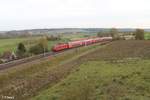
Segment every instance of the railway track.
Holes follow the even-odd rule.
[[[21,59],[12,61],[2,64],[0,64],[0,70],[3,70],[14,66],[19,65],[26,63],[31,62],[38,59],[42,59],[42,58],[50,56],[55,54],[57,53],[52,52],[48,52],[48,53],[36,55],[37,56],[33,56]]]
[[[56,52],[50,52],[43,54],[41,54],[29,57],[17,60],[12,61],[2,64],[0,64],[0,71],[6,69],[19,65],[31,62],[33,61],[42,59],[47,57],[56,55],[65,52],[63,51],[68,51],[73,49],[68,49],[67,50]],[[107,42],[109,41],[101,43],[99,44],[102,45],[109,43],[111,41]],[[80,48],[82,47],[77,47]],[[76,48],[72,48],[74,49]]]

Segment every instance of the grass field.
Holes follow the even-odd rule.
[[[145,34],[145,38],[146,40],[150,40],[150,32],[146,32]]]
[[[150,98],[150,62],[149,58],[150,52],[148,51],[150,48],[150,41],[116,41],[107,46],[103,48],[101,48],[84,56],[80,57],[79,61],[82,62],[78,67],[78,69],[75,69],[73,73],[59,83],[54,86],[47,89],[39,93],[39,95],[31,99],[32,100],[149,100]]]
[[[5,39],[0,39],[0,53],[3,53],[5,51],[15,51],[17,47],[18,43],[22,42],[23,43],[24,43],[27,47],[29,43],[31,45],[37,42],[34,41],[36,41],[40,38],[38,37],[31,37],[29,38],[19,38]]]
[[[2,53],[4,51],[11,50],[15,50],[17,43],[21,42],[27,39],[23,38],[19,38],[21,39],[17,38],[15,39],[0,39],[0,53]]]

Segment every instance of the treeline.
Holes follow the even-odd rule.
[[[31,33],[27,31],[23,31],[19,32],[18,30],[18,32],[14,31],[16,32],[9,31],[11,32],[0,33],[0,39],[14,38],[18,38],[31,37],[39,37],[44,35],[45,37],[46,35],[49,40],[58,40],[62,37],[61,36],[60,34],[51,35],[53,34],[43,33],[44,34],[40,33]]]
[[[132,39],[140,40],[144,40],[144,33],[145,35],[144,29],[136,29],[135,31],[131,32],[119,32],[118,29],[114,28],[111,29],[107,32],[105,32],[101,31],[97,33],[97,36],[100,37],[110,36],[113,37],[114,40],[125,39],[130,37]]]
[[[19,38],[30,37],[33,36],[31,37],[43,36],[39,34],[35,34],[23,33],[15,33],[7,32],[5,33],[1,33],[0,35],[0,39],[4,39],[13,38]]]
[[[52,41],[61,40],[61,35],[47,35],[46,37],[48,41]]]

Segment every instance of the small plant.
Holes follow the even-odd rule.
[[[19,58],[21,58],[25,57],[27,49],[26,51],[26,49],[23,43],[19,43],[17,48],[17,52],[16,53]]]

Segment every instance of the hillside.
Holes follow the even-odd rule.
[[[150,98],[150,66],[150,58],[149,60],[150,54],[150,41],[115,41],[106,46],[105,46],[83,56],[78,59],[78,68],[73,71],[69,76],[57,84],[52,87],[50,87],[39,93],[39,95],[31,99],[32,100],[149,100]]]

